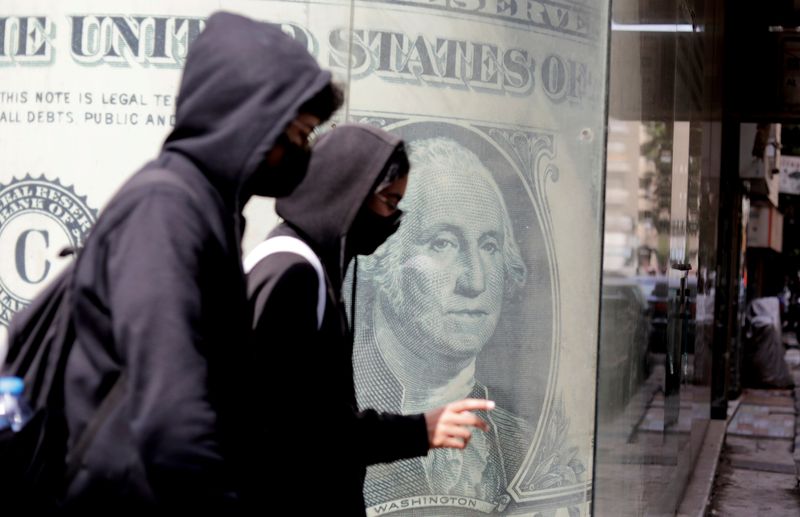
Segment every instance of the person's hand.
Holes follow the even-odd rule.
[[[486,433],[489,429],[488,424],[470,411],[483,410],[488,411],[495,407],[494,401],[482,399],[463,399],[425,413],[429,443],[430,448],[455,448],[462,449],[466,447],[472,435],[469,427],[476,427],[481,429]]]

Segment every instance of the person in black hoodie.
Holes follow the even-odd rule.
[[[122,395],[97,430],[74,477],[65,481],[62,508],[71,513],[133,513],[194,510],[236,512],[248,509],[248,460],[258,445],[250,439],[249,411],[253,411],[249,348],[250,316],[241,261],[242,207],[251,195],[287,195],[302,179],[309,159],[306,141],[314,126],[331,115],[342,101],[328,71],[322,71],[303,46],[284,34],[279,27],[228,13],[213,14],[189,51],[179,92],[175,126],[158,157],[133,176],[110,201],[78,257],[75,272],[75,323],[77,338],[65,372],[65,409],[69,435],[68,454],[75,453],[76,442],[115,385]]]
[[[276,211],[285,220],[244,260],[248,277],[248,295],[252,309],[256,359],[259,364],[272,365],[271,371],[289,370],[294,373],[280,387],[281,419],[288,423],[289,432],[275,431],[270,417],[257,423],[266,440],[282,450],[272,460],[269,490],[276,495],[269,508],[281,515],[314,513],[305,503],[311,493],[317,506],[336,510],[344,515],[365,515],[363,487],[367,465],[426,455],[430,447],[464,448],[471,437],[469,425],[488,430],[486,423],[469,411],[493,409],[493,401],[467,398],[423,414],[403,416],[358,409],[354,389],[352,358],[354,321],[348,322],[342,291],[347,266],[355,256],[371,254],[399,227],[402,211],[397,207],[405,191],[409,164],[401,139],[363,123],[341,125],[321,136],[315,145],[307,176],[292,195],[276,200]],[[275,243],[288,239],[289,244],[276,249]],[[353,301],[358,279],[353,279]]]

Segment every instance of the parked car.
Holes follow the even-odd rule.
[[[647,358],[649,311],[646,299],[639,288],[635,278],[607,273],[603,277],[602,291],[600,369],[599,395],[609,409],[614,408],[621,411],[649,373]]]

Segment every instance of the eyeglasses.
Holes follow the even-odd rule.
[[[306,151],[310,151],[319,133],[318,127],[309,126],[296,120],[292,120],[286,130],[285,133],[290,142]]]
[[[388,208],[392,211],[398,210],[399,204],[401,201],[400,199],[392,198],[387,197],[379,193],[375,193],[374,196]]]

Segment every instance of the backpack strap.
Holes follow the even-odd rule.
[[[258,263],[271,254],[282,252],[293,253],[302,257],[311,264],[317,273],[318,281],[317,320],[317,331],[321,328],[325,310],[326,298],[326,285],[324,271],[320,260],[311,248],[303,240],[290,236],[278,236],[269,238],[257,245],[244,261],[244,270],[247,275]]]

